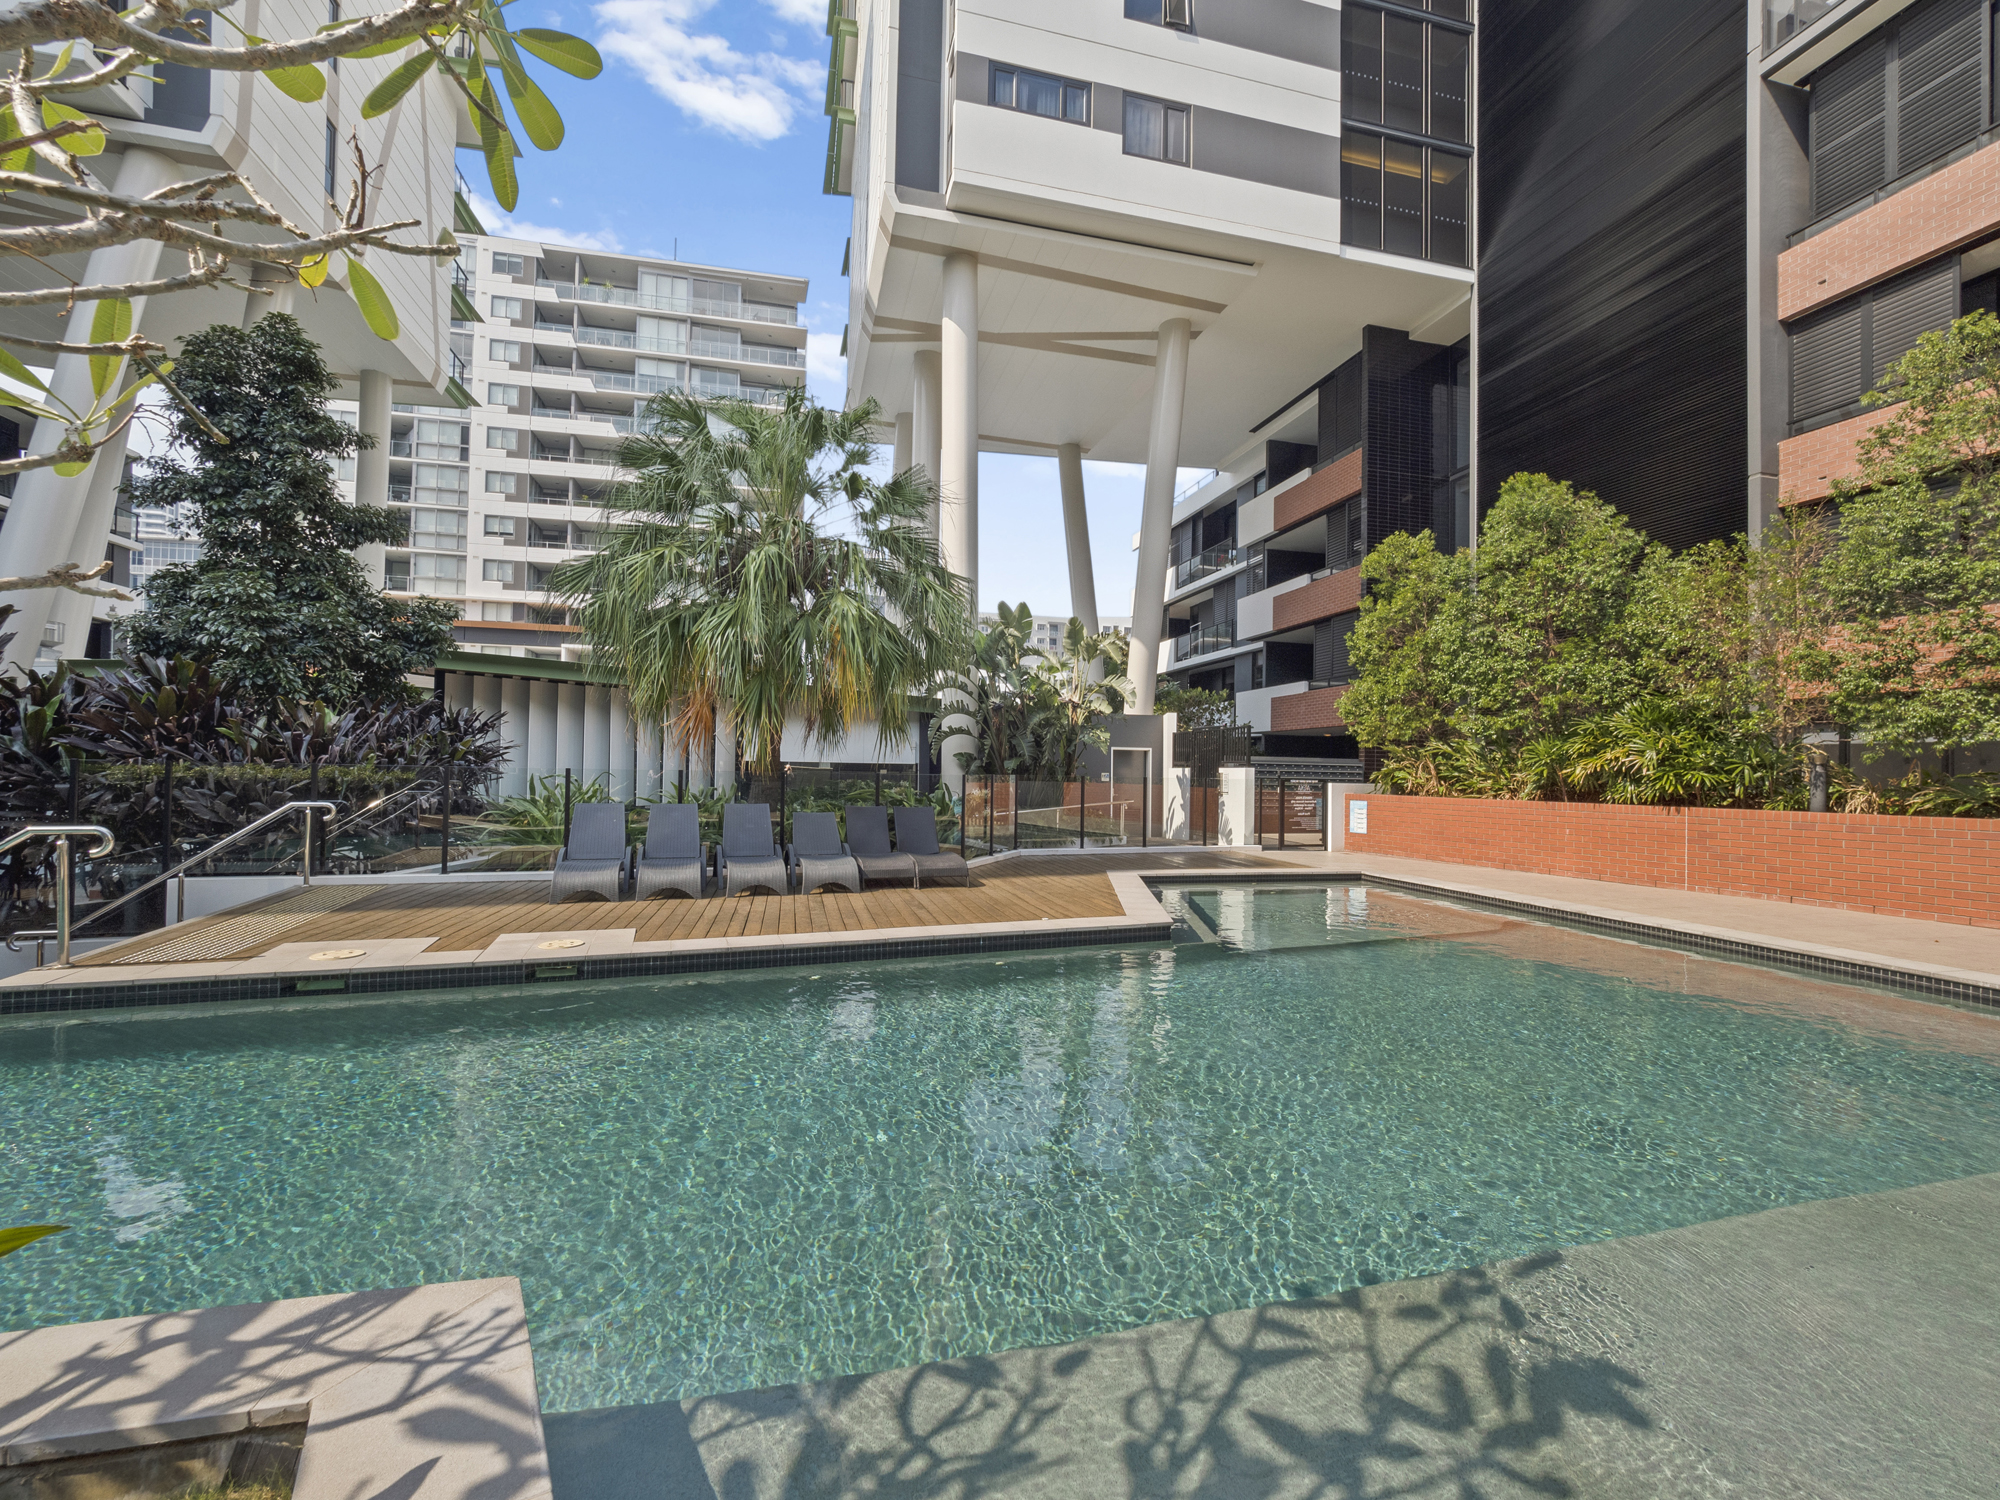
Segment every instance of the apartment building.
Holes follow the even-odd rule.
[[[438,72],[423,79],[387,114],[363,120],[361,102],[399,60],[351,58],[325,70],[325,96],[308,106],[248,77],[172,66],[96,88],[71,100],[104,122],[109,142],[91,170],[120,194],[139,198],[173,182],[239,170],[293,223],[330,229],[338,224],[357,169],[351,147],[357,141],[371,173],[370,210],[379,223],[405,219],[440,228],[453,223],[457,183],[453,159],[467,115],[450,81]],[[396,307],[401,331],[393,341],[376,337],[345,290],[345,263],[339,256],[320,290],[306,294],[287,284],[258,282],[248,264],[215,289],[136,299],[133,330],[174,349],[185,335],[216,323],[241,324],[278,309],[297,316],[361,404],[367,429],[384,433],[391,403],[458,401],[447,335],[455,285],[449,269],[430,259],[375,254],[368,264]],[[135,544],[123,497],[129,427],[105,445],[82,474],[66,478],[45,467],[0,478],[0,575],[36,576],[56,564],[110,559],[122,579]],[[45,590],[10,594],[15,638],[6,658],[21,665],[108,652],[114,604],[75,593]],[[41,273],[46,284],[117,284],[172,274],[179,260],[156,240],[55,259]],[[87,340],[92,303],[74,312],[59,303],[7,310],[10,330],[41,339]],[[330,14],[317,0],[268,0],[255,24],[268,36],[310,36]],[[61,430],[14,410],[0,430],[0,446],[33,453],[53,451]],[[88,409],[92,382],[84,355],[55,358],[48,383],[76,409]],[[0,200],[0,224],[28,222],[38,211],[25,194]],[[10,257],[9,273],[28,282],[38,274],[29,257]],[[37,58],[37,70],[54,65],[61,48]]]
[[[875,397],[894,419],[898,462],[921,462],[941,483],[941,547],[952,568],[977,582],[980,451],[1057,456],[1075,612],[1094,617],[1082,458],[1146,464],[1132,656],[1204,686],[1223,681],[1251,699],[1297,685],[1282,722],[1257,726],[1325,749],[1339,730],[1336,695],[1308,693],[1315,655],[1353,585],[1313,579],[1396,517],[1459,535],[1470,528],[1469,470],[1458,409],[1469,403],[1474,132],[1471,0],[1332,6],[1305,0],[837,0],[830,15],[828,192],[851,192],[849,398]],[[1176,470],[1214,469],[1213,481],[1176,503]],[[1151,712],[1154,672],[1135,664],[1140,713]],[[1388,487],[1372,506],[1351,506],[1371,482]]]
[[[1860,400],[1922,335],[1974,310],[2000,308],[2000,118],[1996,108],[1996,16],[1991,0],[1842,0],[1768,0],[1751,8],[1748,121],[1752,217],[1748,267],[1751,524],[1757,526],[1783,506],[1823,500],[1837,480],[1855,474],[1854,445],[1887,413]]]
[[[355,463],[343,474],[353,495],[402,510],[409,520],[407,545],[386,548],[379,562],[388,591],[447,599],[460,605],[456,639],[467,649],[486,654],[575,660],[578,629],[547,586],[555,567],[591,550],[604,520],[602,495],[620,476],[617,453],[653,394],[674,390],[772,403],[805,379],[805,332],[797,311],[807,292],[806,280],[593,251],[469,232],[461,236],[464,305],[448,334],[473,402],[467,409],[411,403],[391,407],[381,492],[362,495]]]

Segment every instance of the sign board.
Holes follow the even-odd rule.
[[[1348,815],[1347,830],[1349,834],[1368,834],[1368,802],[1364,799],[1350,799],[1347,804]]]

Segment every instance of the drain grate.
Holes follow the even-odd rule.
[[[346,885],[304,888],[254,913],[225,918],[191,932],[170,936],[137,949],[118,953],[116,957],[93,956],[97,962],[114,965],[210,961],[222,959],[308,923],[327,911],[337,910],[374,893],[379,887]]]

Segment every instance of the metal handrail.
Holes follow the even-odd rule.
[[[115,838],[110,830],[100,825],[71,825],[34,825],[21,829],[0,842],[0,854],[34,838],[45,837],[57,840],[57,885],[56,896],[57,926],[53,933],[24,933],[7,936],[6,943],[10,951],[18,952],[20,938],[37,937],[37,967],[41,966],[46,936],[55,936],[58,942],[57,968],[71,967],[72,839],[86,835],[92,835],[97,841],[86,857],[96,858],[110,853],[115,846]]]
[[[288,802],[171,868],[164,871],[118,900],[87,915],[77,926],[88,925],[124,907],[155,887],[178,877],[175,923],[185,920],[185,872],[190,868],[210,861],[224,850],[270,824],[299,811],[337,813],[337,804],[323,801]],[[305,822],[302,885],[310,886],[313,857],[313,821],[309,815]],[[39,937],[38,933],[22,933],[19,937]]]

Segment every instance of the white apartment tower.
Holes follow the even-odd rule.
[[[1189,681],[1226,674],[1239,693],[1294,698],[1283,732],[1328,738],[1338,730],[1337,687],[1317,692],[1359,589],[1324,581],[1353,570],[1371,535],[1467,511],[1450,379],[1437,409],[1431,368],[1465,346],[1472,325],[1472,0],[833,0],[827,111],[832,120],[825,190],[851,194],[849,400],[874,397],[894,420],[899,461],[923,463],[943,488],[940,534],[947,562],[977,582],[980,451],[1053,454],[1059,461],[1075,612],[1094,618],[1081,457],[1147,465],[1132,634],[1140,713],[1152,709],[1150,658]],[[1217,470],[1212,483],[1175,504],[1177,467]],[[1266,551],[1303,562],[1265,572]],[[1398,402],[1423,429],[1390,420]]]
[[[619,478],[618,453],[653,394],[673,390],[770,402],[804,381],[805,333],[797,315],[806,280],[469,233],[462,235],[465,306],[452,320],[449,338],[474,404],[466,408],[398,404],[391,413],[385,500],[409,515],[408,545],[388,548],[381,564],[388,591],[448,599],[461,608],[455,633],[462,646],[482,653],[560,659],[578,656],[577,628],[546,588],[554,567],[593,548],[605,490]]]

